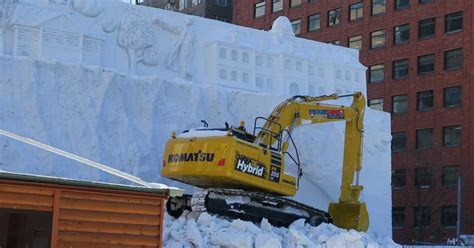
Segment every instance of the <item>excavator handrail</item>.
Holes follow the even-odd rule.
[[[296,156],[296,161],[294,157],[287,151],[283,151],[284,154],[288,154],[288,155],[297,166],[298,171],[297,174],[297,181],[296,185],[297,189],[299,189],[299,185],[300,179],[302,176],[302,171],[301,164],[297,147],[290,133],[287,129],[285,129],[282,131],[282,135],[285,131],[286,132],[295,150]]]

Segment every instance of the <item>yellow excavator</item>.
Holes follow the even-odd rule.
[[[333,223],[338,227],[363,231],[368,230],[369,220],[366,205],[358,199],[364,186],[359,184],[359,174],[361,167],[363,128],[363,120],[366,103],[364,95],[360,91],[353,94],[339,96],[335,95],[314,97],[310,96],[295,96],[282,102],[276,107],[268,118],[256,117],[253,133],[247,132],[243,121],[236,127],[231,127],[226,123],[226,128],[208,128],[206,123],[204,128],[185,131],[178,136],[174,133],[166,145],[162,167],[162,176],[202,188],[193,194],[169,199],[167,203],[167,210],[170,215],[179,217],[184,210],[203,211],[224,216],[258,222],[265,218],[271,223],[278,226],[287,226],[297,219],[303,218],[310,224],[316,226],[322,223]],[[298,152],[291,135],[294,129],[302,125],[325,123],[345,120],[345,137],[341,184],[339,202],[329,204],[328,212],[311,207],[287,198],[295,195],[299,187],[299,181],[302,175]],[[344,97],[353,97],[351,106],[346,106],[323,103],[325,101],[338,99]],[[285,157],[292,160],[296,166],[297,176],[285,172]]]

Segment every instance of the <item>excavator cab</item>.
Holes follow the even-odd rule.
[[[280,123],[270,120],[264,117],[257,117],[254,122],[254,126],[253,135],[256,138],[258,134],[267,134],[270,139],[269,146],[262,142],[259,142],[259,145],[264,148],[280,154],[284,157],[288,156],[293,162],[297,167],[296,185],[296,189],[300,188],[299,187],[299,182],[302,176],[303,175],[297,147],[292,137],[290,132],[286,129],[282,129]],[[274,129],[268,129],[265,124],[272,123]],[[290,145],[294,148],[294,153],[287,152]],[[262,121],[264,125],[261,125]]]

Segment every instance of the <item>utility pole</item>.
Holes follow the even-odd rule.
[[[457,197],[457,219],[456,236],[457,234],[456,242],[459,246],[461,241],[460,241],[461,223],[461,176],[458,176],[457,181],[457,188],[458,192]]]

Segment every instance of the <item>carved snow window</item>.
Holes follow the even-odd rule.
[[[267,88],[269,89],[273,89],[273,80],[271,79],[267,79]]]
[[[17,37],[16,50],[15,52],[17,56],[19,56],[38,57],[39,53],[39,30],[34,28],[24,27],[18,27],[17,30]]]
[[[51,59],[55,59],[67,62],[76,62],[80,59],[81,53],[82,44],[81,39],[81,35],[71,32],[65,31],[49,28],[44,28],[42,32],[42,54],[44,58]]]
[[[339,69],[337,69],[336,72],[336,78],[338,79],[342,79],[342,71]]]
[[[298,61],[296,63],[296,71],[301,72],[302,70],[302,62]]]
[[[85,37],[83,39],[83,48],[82,61],[84,64],[95,65],[100,65],[101,44],[101,41],[93,38]]]
[[[345,74],[345,80],[351,80],[351,76],[350,71],[346,71]]]
[[[245,63],[249,63],[249,54],[246,52],[245,51],[242,55],[242,61]]]
[[[264,85],[264,81],[262,77],[257,77],[256,80],[256,86],[260,88],[262,88]]]
[[[232,72],[231,70],[231,80],[233,81],[237,81],[237,71],[233,70]]]
[[[249,79],[249,77],[248,73],[244,72],[242,75],[242,80],[244,83],[248,83]]]
[[[300,93],[300,88],[296,82],[292,82],[294,83],[291,83],[290,88],[290,94],[293,95],[299,95]]]
[[[221,68],[219,74],[220,78],[224,80],[228,79],[227,78],[227,73],[225,69]]]
[[[222,59],[226,59],[227,55],[227,52],[225,48],[220,48],[219,51],[219,57]]]
[[[238,58],[236,57],[238,57],[237,52],[236,50],[232,50],[231,53],[231,60],[233,61],[237,61]]]

